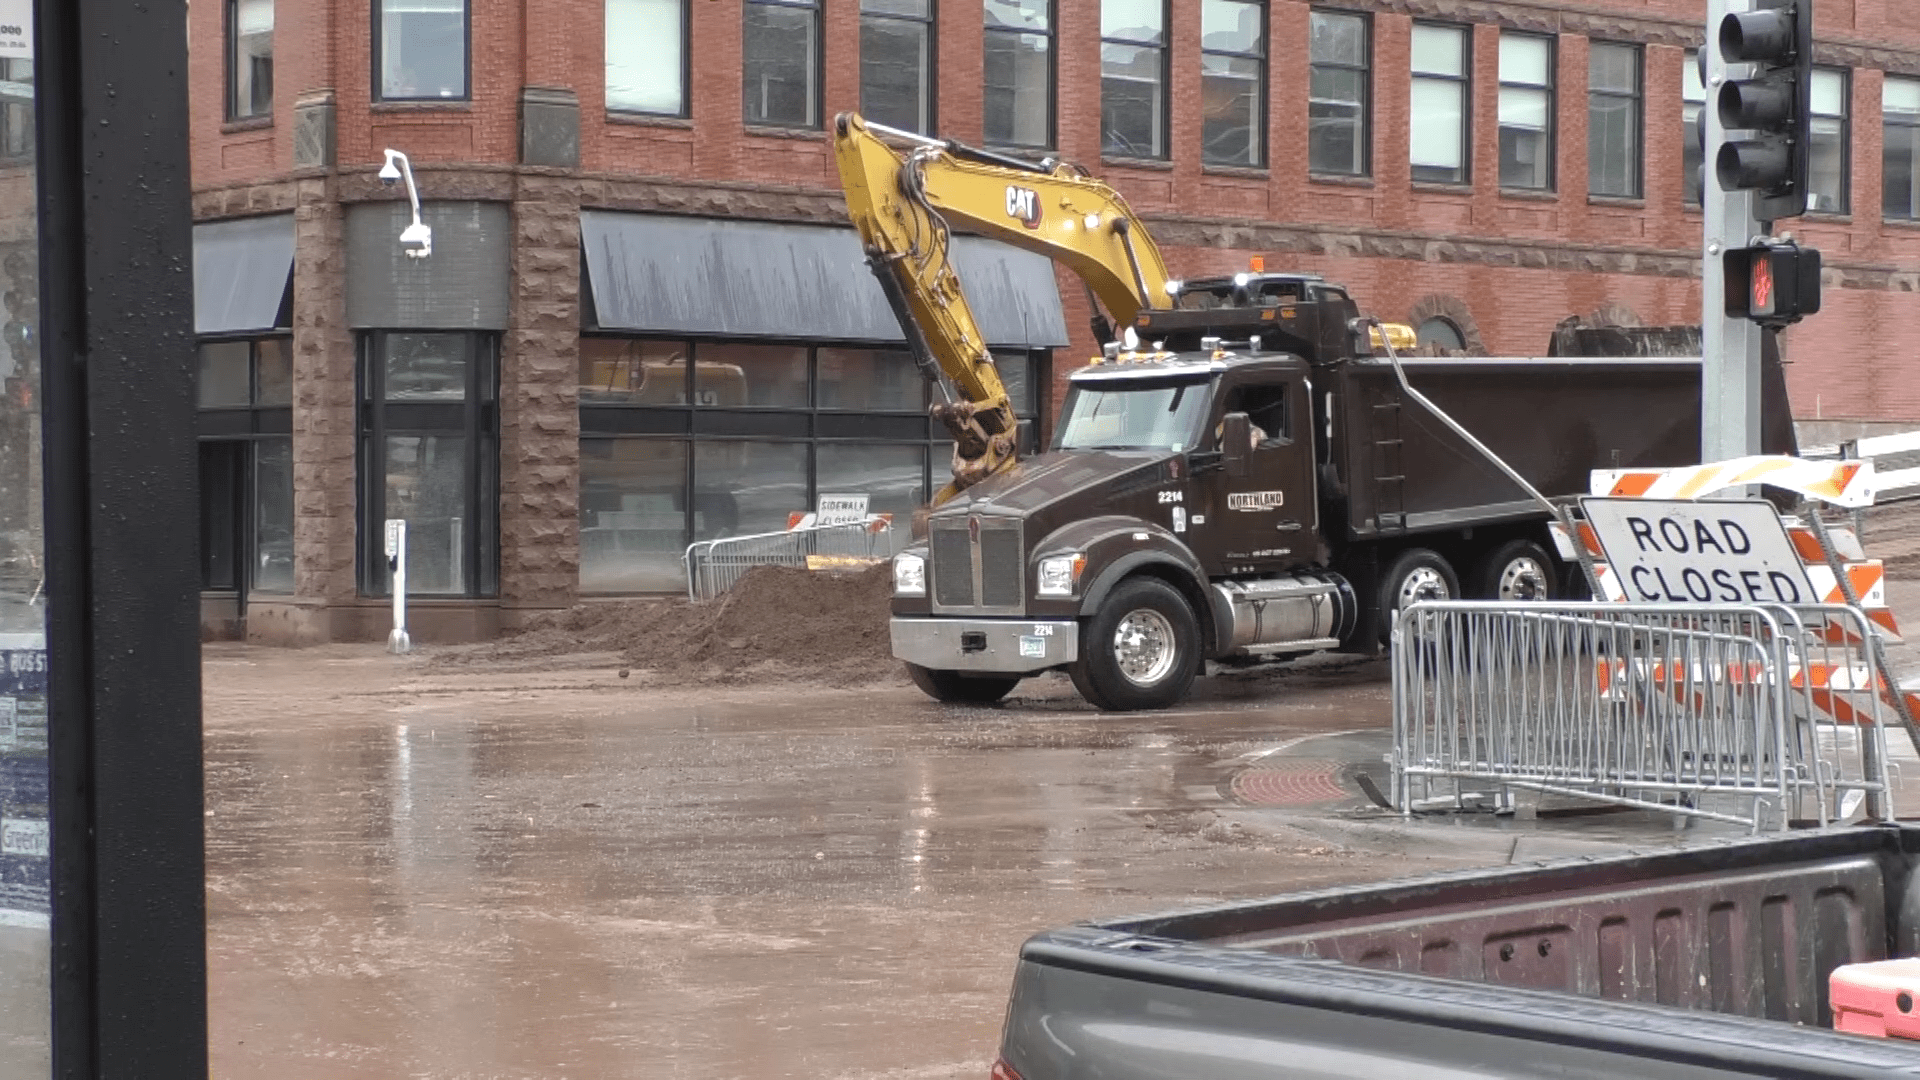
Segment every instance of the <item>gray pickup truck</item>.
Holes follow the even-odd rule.
[[[1276,1080],[1280,1078],[1678,1080],[1738,1077],[1815,1078],[1920,1077],[1920,1044],[1835,1034],[1829,1025],[1828,976],[1840,964],[1920,954],[1920,826],[1873,826],[1731,842],[1659,854],[1581,859],[1298,894],[1167,915],[1109,921],[1039,934],[1024,945],[1017,972],[995,1080]]]

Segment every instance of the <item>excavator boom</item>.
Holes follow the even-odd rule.
[[[1003,386],[950,259],[951,231],[957,227],[1051,257],[1076,272],[1116,323],[1129,326],[1141,309],[1169,306],[1168,272],[1156,245],[1121,196],[1107,185],[1064,163],[1037,164],[867,123],[845,112],[835,122],[835,152],[850,215],[871,266],[902,326],[920,369],[938,387],[942,375],[960,397],[934,405],[934,414],[955,436],[954,479],[931,500],[935,507],[962,489],[1010,466],[1016,459],[1016,422]],[[911,147],[903,152],[883,141],[882,135]]]

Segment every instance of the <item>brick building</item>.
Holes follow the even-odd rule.
[[[1600,312],[1650,323],[1697,322],[1700,213],[1690,204],[1688,116],[1701,96],[1687,57],[1703,40],[1703,0],[1328,0],[563,0],[528,6],[469,0],[222,0],[190,9],[208,625],[265,640],[365,639],[385,632],[380,519],[406,516],[414,531],[415,625],[426,638],[479,637],[585,595],[674,588],[680,547],[705,536],[777,526],[820,491],[867,490],[880,510],[913,506],[944,471],[945,448],[923,418],[924,395],[846,229],[825,125],[841,109],[1033,157],[1051,153],[1095,168],[1145,216],[1179,276],[1243,268],[1250,256],[1343,281],[1371,313],[1418,325],[1425,340],[1495,353],[1536,354],[1565,315]],[[1785,338],[1796,415],[1861,423],[1920,420],[1920,362],[1882,344],[1920,337],[1920,17],[1904,0],[1820,0],[1816,212],[1796,228],[1828,258],[1827,312]],[[1026,254],[975,241],[959,254],[1006,375],[1037,436],[1070,369],[1092,350],[1083,290]],[[389,147],[410,155],[435,251],[414,260],[393,239],[410,220],[404,190],[377,179]]]

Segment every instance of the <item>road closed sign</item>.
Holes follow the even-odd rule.
[[[1800,604],[1816,602],[1816,596],[1775,508],[1760,500],[1714,502],[1589,498],[1581,503],[1612,571],[1630,601],[1655,603]]]

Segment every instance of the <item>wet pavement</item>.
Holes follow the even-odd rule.
[[[1261,819],[1233,785],[1251,762],[1293,755],[1318,734],[1387,727],[1385,665],[1343,658],[1287,672],[1204,680],[1194,701],[1171,713],[1119,716],[1092,713],[1060,678],[1030,681],[1010,705],[987,710],[936,706],[910,688],[647,690],[607,669],[437,676],[366,646],[283,651],[209,645],[206,655],[209,916],[213,1058],[215,1077],[859,1077],[980,1079],[992,1058],[1017,945],[1031,932],[1072,921],[1458,865],[1486,854],[1404,852],[1390,859]],[[1327,764],[1298,769],[1308,795],[1366,804]]]

